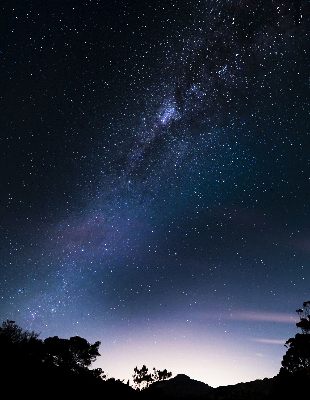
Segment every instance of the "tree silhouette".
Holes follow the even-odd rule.
[[[111,385],[107,386],[104,380],[104,372],[99,368],[93,370],[89,368],[99,354],[98,350],[100,341],[90,344],[87,340],[77,336],[66,339],[61,339],[56,336],[47,338],[43,341],[38,338],[39,334],[22,329],[12,321],[6,320],[0,327],[0,373],[1,381],[5,386],[10,388],[15,398],[24,397],[25,391],[36,390],[37,385],[45,388],[51,397],[59,397],[60,392],[62,398],[84,398],[89,397],[89,389],[94,397],[106,390],[112,394],[115,387]],[[116,388],[121,391],[124,387]]]
[[[34,331],[30,332],[26,330],[24,330],[20,327],[13,321],[8,320],[3,322],[1,327],[0,328],[0,339],[2,340],[6,340],[11,343],[14,344],[22,344],[29,343],[29,342],[38,338],[39,334],[35,333]]]
[[[291,338],[286,341],[285,345],[288,349],[281,362],[282,366],[274,382],[275,388],[275,398],[297,398],[302,395],[308,389],[310,382],[310,317],[309,313],[310,307],[310,302],[308,301],[303,303],[303,309],[296,310],[301,320],[295,325],[302,330],[302,333],[297,333],[294,338]]]
[[[98,341],[91,345],[87,340],[78,336],[72,337],[69,339],[61,339],[57,336],[51,337],[44,340],[45,361],[53,364],[57,366],[61,366],[77,372],[87,369],[96,358],[98,356],[100,356],[98,349],[101,343]]]
[[[153,372],[152,377],[154,382],[164,380],[170,378],[172,376],[172,372],[168,372],[167,369],[162,370],[164,371],[157,370],[154,368],[153,367]]]
[[[99,368],[92,369],[91,372],[92,373],[94,377],[104,380],[108,379],[107,378],[107,376],[102,369],[102,368],[97,367]]]
[[[147,388],[152,383],[170,378],[172,376],[172,372],[168,372],[167,369],[163,370],[164,371],[158,370],[155,369],[157,368],[153,368],[153,372],[152,373],[148,373],[148,369],[144,364],[140,370],[137,366],[134,369],[133,381],[137,389],[142,390]]]
[[[42,341],[38,339],[39,334],[31,331],[24,330],[20,327],[13,321],[8,320],[3,322],[0,328],[0,337],[1,357],[3,361],[8,362],[13,361],[17,357],[24,360],[24,362],[28,362],[31,357],[32,362],[33,361],[42,359],[43,350],[43,346]]]
[[[39,368],[51,366],[61,367],[69,371],[81,373],[88,373],[89,376],[104,378],[104,372],[100,369],[90,370],[89,368],[96,359],[100,355],[98,350],[100,345],[99,340],[92,345],[85,339],[78,336],[71,337],[70,339],[61,339],[57,336],[47,338],[43,341],[38,338],[39,334],[24,330],[13,321],[8,320],[3,322],[0,328],[0,349],[2,365],[6,365],[6,369],[15,368],[16,360],[26,366],[34,368]]]
[[[282,365],[283,368],[293,375],[300,372],[307,373],[310,379],[310,334],[301,334],[297,333],[295,337],[288,340],[285,346],[289,348],[283,358]]]
[[[138,388],[140,390],[147,388],[152,381],[152,375],[148,373],[148,369],[144,364],[141,369],[138,369],[138,367],[135,367],[134,370],[133,381],[137,389]]]
[[[308,301],[303,303],[303,309],[299,309],[295,311],[299,314],[300,320],[301,321],[296,324],[296,326],[302,330],[303,334],[309,334],[310,332],[310,301]]]
[[[294,374],[302,372],[303,374],[306,373],[310,379],[310,314],[310,301],[308,301],[303,303],[303,309],[296,310],[300,318],[300,321],[296,323],[296,326],[302,330],[302,334],[297,333],[294,338],[290,338],[285,345],[288,349],[282,360],[282,369],[294,375]]]

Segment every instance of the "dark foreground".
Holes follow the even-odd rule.
[[[280,382],[278,377],[214,388],[204,383],[193,380],[185,375],[179,375],[166,381],[154,383],[147,389],[140,391],[135,390],[128,385],[113,379],[105,381],[86,374],[77,374],[59,367],[49,366],[24,365],[20,363],[18,365],[2,366],[0,378],[2,389],[9,393],[8,397],[21,398],[27,395],[32,399],[49,397],[58,399],[124,399],[129,400],[133,399],[164,400],[247,400],[277,400],[298,398],[298,388],[285,386],[285,382]]]

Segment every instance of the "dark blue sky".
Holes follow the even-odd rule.
[[[295,310],[309,299],[309,259],[310,243],[309,220],[309,2],[251,1],[146,1],[138,5],[132,1],[82,1],[29,1],[17,7],[6,1],[2,4],[0,93],[1,131],[0,183],[1,197],[0,243],[1,247],[0,289],[1,319],[11,318],[24,328],[40,332],[42,338],[50,336],[69,337],[77,334],[91,341],[101,340],[99,365],[111,376],[128,380],[136,365],[168,369],[216,386],[273,376],[278,372],[285,349],[283,343],[297,332]]]

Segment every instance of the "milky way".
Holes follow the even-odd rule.
[[[36,1],[16,9],[7,1],[2,7],[6,17],[2,27],[1,160],[1,301],[2,319],[12,319],[25,328],[41,332],[42,337],[80,335],[90,340],[102,340],[100,366],[109,374],[126,380],[139,362],[185,374],[214,386],[276,375],[285,349],[282,343],[295,333],[295,311],[309,296],[309,201],[308,197],[309,179],[309,7],[307,1],[236,1],[146,2],[138,7],[130,3],[79,1],[74,5],[42,5]]]

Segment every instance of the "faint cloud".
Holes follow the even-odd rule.
[[[309,237],[305,237],[299,236],[301,237],[296,237],[294,242],[293,242],[295,247],[299,250],[306,251],[306,252],[310,252],[310,239]]]
[[[232,312],[208,312],[203,314],[203,318],[209,318],[221,320],[230,320],[260,322],[285,323],[296,324],[299,320],[297,316],[292,314],[284,313],[265,312],[253,311],[236,311]]]
[[[296,324],[299,320],[295,315],[284,313],[261,312],[253,311],[237,311],[229,314],[230,319],[237,320],[253,321],[270,322],[274,322],[289,323]]]
[[[282,339],[273,339],[257,338],[253,338],[253,342],[254,341],[261,343],[269,344],[284,345],[286,342],[286,340]]]

